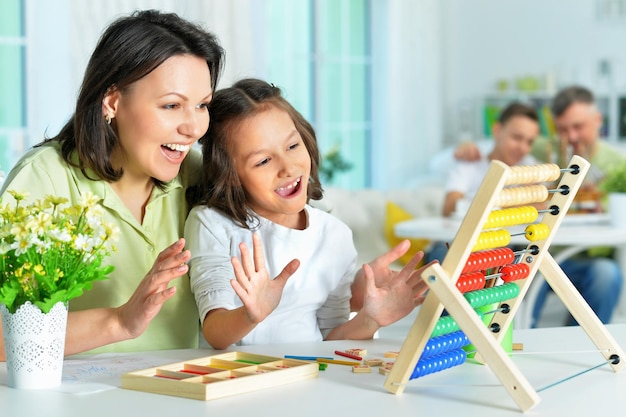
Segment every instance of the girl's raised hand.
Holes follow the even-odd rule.
[[[365,277],[365,294],[362,312],[376,322],[379,327],[387,326],[408,315],[415,307],[423,302],[423,296],[428,287],[426,283],[421,279],[421,273],[427,267],[415,268],[424,255],[418,253],[399,271],[384,284],[380,285],[370,264],[362,265]]]
[[[393,248],[367,264],[373,272],[376,287],[383,287],[391,283],[400,271],[389,268],[391,264],[407,253],[410,248],[410,240],[403,240]],[[365,272],[362,267],[356,274],[352,287],[351,311],[359,311],[363,306],[366,289],[366,281]],[[423,259],[424,255],[423,251],[418,251],[413,256],[410,262],[405,265],[402,271],[411,271],[406,267],[411,263],[413,269]]]
[[[241,299],[245,309],[247,318],[254,324],[258,324],[268,316],[279,304],[284,287],[288,279],[298,268],[301,263],[296,258],[289,262],[277,277],[271,280],[265,265],[264,254],[261,240],[258,233],[253,233],[253,257],[245,243],[239,245],[241,253],[241,261],[236,257],[231,258],[236,278],[231,280],[231,284],[235,292]]]

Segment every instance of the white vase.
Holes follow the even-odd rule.
[[[2,315],[2,321],[6,360],[8,385],[13,388],[28,389],[41,389],[50,388],[60,385],[62,376],[67,316],[67,305],[61,302],[54,305],[50,312],[45,314],[37,307],[29,302],[19,307],[15,313],[11,314],[4,305],[0,305],[0,311]]]
[[[611,222],[612,225],[619,228],[626,228],[626,193],[608,193],[608,209]]]

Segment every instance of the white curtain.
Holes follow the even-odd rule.
[[[157,9],[163,11],[174,12],[187,19],[199,24],[209,31],[217,35],[226,53],[226,63],[220,83],[222,87],[229,85],[238,78],[258,73],[258,69],[264,66],[256,60],[263,56],[263,32],[257,23],[263,12],[263,2],[251,0],[80,0],[70,0],[70,11],[72,18],[72,48],[74,55],[73,71],[78,86],[89,57],[99,37],[106,26],[115,19],[139,9]]]
[[[40,142],[45,135],[50,136],[56,134],[73,112],[76,97],[89,58],[101,34],[107,25],[117,18],[139,9],[155,9],[174,12],[216,34],[226,52],[226,60],[224,70],[219,86],[223,87],[244,76],[265,76],[265,63],[268,56],[262,23],[267,2],[262,1],[244,0],[27,0],[27,24],[28,42],[27,55],[28,135],[28,146]]]
[[[372,178],[374,187],[384,189],[407,185],[427,170],[430,157],[442,146],[442,127],[441,97],[443,89],[442,36],[440,27],[441,7],[440,0],[407,1],[403,0],[372,0],[372,42],[373,112],[376,116],[373,127],[373,149]]]

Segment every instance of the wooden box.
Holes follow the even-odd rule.
[[[297,381],[316,378],[319,372],[319,367],[318,363],[291,359],[286,359],[241,352],[230,352],[222,354],[195,359],[127,373],[122,375],[121,388],[202,400],[211,400],[290,383]]]

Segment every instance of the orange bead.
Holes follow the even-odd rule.
[[[456,283],[457,287],[461,293],[464,293],[476,290],[484,287],[485,283],[485,276],[484,272],[476,271],[478,272],[474,272],[460,275]]]
[[[515,255],[512,249],[505,247],[498,248],[487,251],[480,251],[471,253],[461,274],[497,267],[514,262]]]
[[[529,265],[522,263],[520,264],[512,264],[503,266],[500,270],[501,278],[504,282],[509,282],[522,279],[527,278],[529,274]]]

